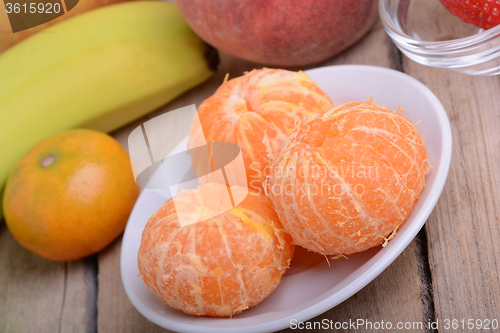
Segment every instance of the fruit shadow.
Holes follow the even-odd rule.
[[[382,246],[378,246],[370,250],[334,259],[329,256],[322,255],[318,253],[310,251],[300,246],[296,245],[295,248],[294,256],[290,264],[290,267],[284,276],[290,276],[315,267],[319,265],[324,264],[333,269],[338,268],[344,265],[346,260],[354,258],[356,262],[366,262],[369,260],[382,249]]]

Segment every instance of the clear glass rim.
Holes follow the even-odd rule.
[[[473,35],[461,38],[442,41],[425,41],[416,39],[403,32],[400,26],[394,23],[389,14],[389,4],[394,0],[379,0],[379,12],[380,18],[385,29],[392,39],[412,49],[416,48],[421,49],[431,50],[437,53],[445,53],[448,55],[454,51],[462,52],[467,50],[469,51],[479,47],[483,43],[500,36],[500,25]]]

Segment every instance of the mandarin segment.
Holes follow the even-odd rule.
[[[427,159],[424,143],[417,129],[404,115],[376,104],[370,100],[364,103],[359,102],[345,103],[320,114],[316,114],[300,124],[299,128],[289,136],[280,154],[272,164],[266,190],[285,228],[292,236],[294,243],[321,254],[338,256],[363,251],[386,242],[406,220],[423,189],[427,170]]]
[[[271,293],[279,284],[292,259],[294,247],[289,236],[284,230],[270,203],[265,196],[254,192],[249,192],[245,200],[231,210],[188,226],[180,227],[178,216],[186,209],[209,216],[212,211],[217,209],[217,198],[221,198],[227,189],[223,184],[207,183],[194,190],[186,190],[178,194],[175,201],[169,200],[150,218],[144,230],[138,256],[139,269],[144,282],[151,291],[170,305],[189,314],[219,317],[231,316],[259,303]],[[246,191],[235,186],[232,191]],[[204,197],[203,192],[212,194]],[[178,203],[186,203],[184,208]]]
[[[333,104],[328,96],[304,73],[273,69],[262,69],[252,71],[240,77],[228,81],[222,84],[213,96],[204,101],[198,110],[201,128],[197,122],[193,122],[189,139],[188,148],[199,146],[201,142],[230,142],[238,144],[241,149],[246,168],[248,186],[252,189],[263,193],[262,184],[268,171],[270,160],[280,152],[284,141],[298,123],[311,115],[331,108]]]

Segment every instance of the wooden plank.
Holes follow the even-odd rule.
[[[500,81],[498,77],[473,77],[441,69],[428,68],[405,59],[404,64],[405,71],[426,84],[439,98],[447,111],[452,126],[453,146],[452,161],[446,185],[437,206],[426,227],[429,247],[429,258],[431,267],[437,319],[500,319],[500,279],[500,200],[499,196],[500,180],[497,171],[500,167],[500,138],[497,131],[500,126],[500,95]]]
[[[85,332],[87,327],[86,294],[86,286],[84,280],[84,268],[81,261],[70,263],[60,263],[46,260],[24,249],[13,239],[5,225],[4,221],[0,221],[0,332],[6,332],[74,332]]]
[[[99,254],[99,271],[98,276],[99,286],[97,307],[98,311],[98,332],[131,332],[129,333],[137,332],[152,333],[159,332],[168,332],[152,323],[140,314],[133,306],[127,297],[121,280],[120,269],[120,263],[121,237]]]
[[[354,45],[332,59],[320,65],[322,66],[352,64],[378,66],[390,68],[394,67],[396,65],[391,57],[391,51],[389,39],[382,26],[381,22],[377,20],[368,35]]]
[[[500,319],[500,256],[500,199],[499,195],[500,179],[497,171],[500,167],[500,137],[498,133],[500,126],[500,77],[476,77],[457,73],[450,70],[426,67],[405,58],[403,64],[404,71],[427,85],[439,98],[446,110],[451,124],[453,140],[453,148],[451,165],[447,181],[442,195],[426,226],[429,259],[436,316],[442,328],[445,320],[492,319]],[[427,0],[418,3],[427,9],[415,13],[414,20],[426,28],[426,34],[436,36],[439,41],[471,34],[471,27],[452,17],[438,1]]]
[[[66,263],[66,287],[64,301],[64,305],[61,312],[60,325],[60,332],[82,332],[93,333],[95,325],[95,317],[93,314],[95,307],[96,298],[94,294],[95,285],[89,282],[89,277],[92,281],[93,270],[89,270],[88,263],[93,257],[82,260],[76,261]]]

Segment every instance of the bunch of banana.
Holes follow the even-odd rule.
[[[8,50],[0,56],[0,193],[2,193],[8,175],[18,161],[28,150],[42,139],[66,129],[75,128],[87,128],[108,132],[148,113],[209,78],[213,73],[207,57],[207,48],[203,41],[193,33],[183,19],[175,5],[163,2],[144,1],[119,4],[105,7],[91,11],[62,22],[33,36]]]

